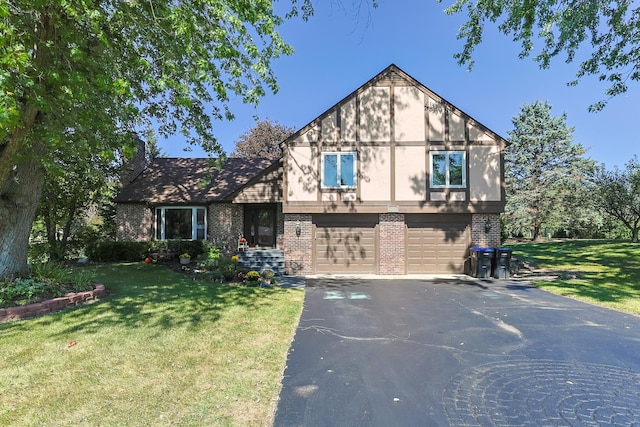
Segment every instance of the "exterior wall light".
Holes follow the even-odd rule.
[[[490,220],[488,218],[485,223],[484,228],[485,233],[489,233],[490,232],[492,228],[492,224]]]
[[[295,225],[295,232],[297,237],[300,237],[301,233],[301,228],[300,221],[297,221]]]

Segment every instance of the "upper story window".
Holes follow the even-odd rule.
[[[356,188],[357,184],[356,175],[357,170],[356,166],[357,152],[333,152],[331,153],[322,153],[322,188]]]
[[[203,207],[158,207],[155,211],[155,238],[158,240],[181,239],[186,240],[202,240],[206,239],[206,209]]]
[[[432,151],[429,153],[430,161],[430,188],[462,188],[466,187],[466,155],[464,151]]]

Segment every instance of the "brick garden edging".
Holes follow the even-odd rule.
[[[96,284],[95,289],[91,291],[81,292],[28,305],[5,308],[0,308],[0,323],[16,320],[34,317],[62,310],[66,308],[81,305],[86,302],[101,299],[106,293],[104,284]]]

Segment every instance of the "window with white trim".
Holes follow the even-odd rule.
[[[466,153],[463,151],[430,151],[429,155],[430,165],[430,188],[466,188]]]
[[[202,240],[206,239],[206,231],[207,225],[206,216],[206,208],[202,207],[172,207],[157,207],[155,210],[155,240],[162,240],[176,239],[189,240]]]
[[[357,152],[327,152],[322,154],[322,176],[321,187],[330,189],[334,188],[338,189],[343,188],[356,188],[357,184],[357,180],[356,176],[357,170],[356,164],[357,156]]]

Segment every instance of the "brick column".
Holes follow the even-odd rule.
[[[501,233],[500,214],[474,214],[472,217],[472,246],[477,247],[489,247],[496,248],[501,245]]]
[[[404,274],[406,270],[405,263],[405,218],[403,214],[393,213],[385,213],[379,215],[379,258],[379,274],[387,275],[398,274]]]
[[[313,227],[311,214],[284,214],[284,227],[283,246],[285,261],[285,270],[286,274],[295,275],[313,274]],[[297,225],[301,231],[299,237],[296,231]]]

